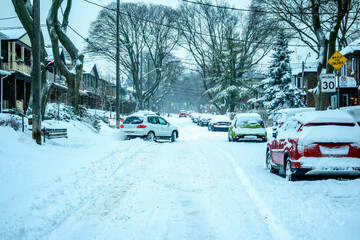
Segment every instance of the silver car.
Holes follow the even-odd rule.
[[[149,115],[145,114],[144,115],[140,114],[134,114],[126,118],[121,126],[121,132],[127,139],[136,138],[143,138],[149,141],[152,141],[162,139],[169,140],[173,143],[179,136],[178,128],[172,125],[163,118],[159,116],[152,114]]]

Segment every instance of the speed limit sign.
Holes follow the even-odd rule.
[[[336,78],[334,74],[321,74],[321,92],[336,92]]]

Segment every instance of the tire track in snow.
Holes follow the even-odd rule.
[[[233,156],[221,149],[213,143],[208,143],[218,148],[218,149],[226,158],[232,165],[237,177],[242,185],[243,185],[248,195],[255,205],[263,220],[267,225],[270,232],[274,239],[285,240],[289,240],[293,239],[292,234],[285,228],[277,217],[273,213],[266,203],[260,196],[252,185],[247,175],[240,167]]]
[[[134,151],[124,152],[123,150],[115,149],[101,158],[100,160],[96,161],[93,167],[94,168],[101,166],[101,162],[106,159],[121,159],[117,165],[110,173],[102,177],[107,179],[105,181],[101,180],[100,182],[101,184],[94,186],[90,194],[82,201],[70,211],[65,214],[62,219],[58,220],[58,222],[54,224],[45,232],[44,237],[52,239],[51,237],[55,237],[55,239],[61,239],[62,234],[64,227],[68,230],[68,226],[72,230],[77,230],[73,227],[79,223],[78,218],[83,218],[84,214],[89,211],[99,202],[98,197],[103,198],[104,194],[116,195],[121,198],[125,197],[126,194],[121,193],[121,194],[112,193],[109,188],[113,187],[112,182],[120,175],[125,171],[125,169],[134,164],[134,161],[131,160],[138,156],[144,154],[147,150],[151,149],[151,145],[146,145],[146,148],[141,151]],[[123,183],[127,185],[124,188],[126,192],[133,184],[128,180]],[[107,211],[104,207],[103,215]],[[118,153],[126,153],[123,155]],[[92,172],[92,168],[88,171]],[[94,171],[93,174],[97,174]]]

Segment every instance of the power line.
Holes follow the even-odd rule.
[[[0,20],[6,20],[18,18],[17,16],[12,16],[14,17],[10,17],[0,18]]]
[[[181,1],[189,3],[194,4],[211,7],[215,8],[231,10],[236,11],[248,12],[267,13],[276,14],[280,13],[285,14],[297,14],[301,15],[306,14],[304,15],[309,15],[314,14],[310,11],[311,12],[295,12],[277,11],[260,10],[252,9],[247,9],[231,7],[225,6],[217,5],[195,1],[187,0],[181,0]],[[329,14],[335,14],[332,12],[321,12],[320,14],[322,15]],[[352,13],[356,14],[358,12],[347,12],[351,14]],[[311,8],[308,9],[311,10]]]
[[[119,11],[120,14],[123,15],[133,18],[135,18],[142,21],[151,23],[169,28],[175,29],[184,32],[194,33],[203,36],[220,38],[226,40],[231,40],[237,42],[246,42],[245,40],[241,40],[232,38],[219,36],[215,36],[208,34],[195,31],[191,32],[185,29],[171,25],[161,23],[148,19],[146,19],[136,16],[126,13]],[[98,4],[89,0],[83,0],[88,3],[111,11],[116,12],[116,10],[109,7]],[[309,46],[304,44],[304,45],[297,44],[297,45],[292,44],[288,44],[288,46],[297,47],[304,47],[308,48]],[[262,42],[253,42],[251,43],[258,44],[269,45],[273,45],[276,43]],[[317,46],[312,46],[315,47]]]

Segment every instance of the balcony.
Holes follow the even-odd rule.
[[[66,80],[62,75],[61,79],[59,76],[48,71],[46,71],[46,79],[62,87],[67,88],[67,85]]]
[[[3,65],[3,69],[9,71],[18,71],[26,74],[30,76],[31,74],[31,67],[21,62],[17,62],[16,61],[12,62],[4,62]]]

